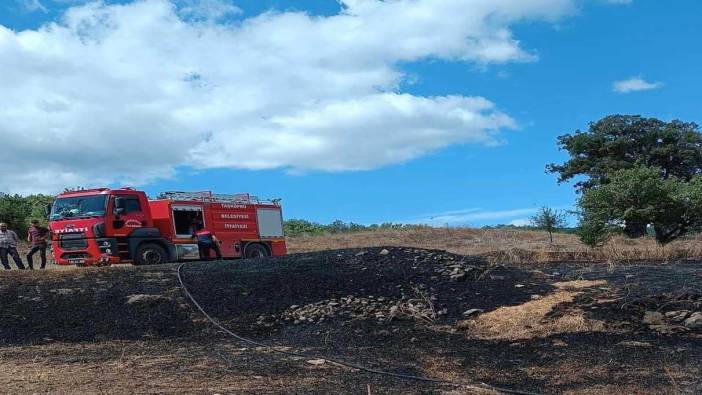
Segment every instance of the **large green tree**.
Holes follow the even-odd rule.
[[[687,181],[673,176],[663,180],[660,176],[661,169],[641,166],[635,168],[613,171],[609,176],[608,183],[585,190],[579,201],[579,205],[582,211],[582,228],[587,230],[582,236],[593,238],[592,230],[596,229],[601,233],[630,222],[649,224],[653,227],[656,239],[661,244],[667,243],[692,231],[699,230],[702,226],[702,176],[696,174]]]
[[[642,166],[656,169],[658,177],[663,181],[672,177],[687,181],[696,175],[702,173],[702,135],[696,123],[677,121],[665,122],[654,118],[626,115],[612,115],[590,124],[588,131],[579,131],[558,137],[559,147],[569,153],[570,159],[562,164],[548,164],[547,171],[558,175],[559,183],[576,179],[575,187],[581,192],[608,183],[613,172]],[[647,224],[631,217],[626,223],[625,233],[632,238],[644,235]]]

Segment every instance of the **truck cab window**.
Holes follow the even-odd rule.
[[[133,198],[135,199],[128,199],[126,202],[126,213],[135,212],[140,212],[141,210],[140,202],[139,202],[138,198]]]
[[[140,212],[142,211],[139,199],[135,196],[119,196],[124,202],[124,207],[125,209],[123,214],[127,214],[135,212]]]

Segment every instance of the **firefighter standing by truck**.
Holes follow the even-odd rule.
[[[218,260],[222,260],[222,254],[219,245],[219,241],[209,230],[205,229],[203,225],[200,223],[196,225],[196,230],[192,237],[197,239],[199,254],[201,260],[210,260],[210,250],[214,249]]]

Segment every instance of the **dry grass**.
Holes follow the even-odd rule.
[[[516,306],[502,307],[481,315],[477,319],[464,321],[461,325],[464,329],[470,330],[471,334],[483,339],[497,339],[508,340],[529,339],[535,337],[544,337],[562,333],[589,332],[602,330],[604,326],[603,322],[586,319],[581,310],[570,311],[554,320],[546,317],[560,304],[573,302],[574,298],[579,294],[578,290],[606,284],[606,281],[591,281],[579,280],[568,282],[556,283],[557,291],[546,296]]]
[[[399,246],[446,250],[454,253],[466,255],[484,255],[494,262],[504,263],[561,262],[568,261],[623,263],[641,261],[668,262],[689,259],[702,259],[702,238],[677,241],[665,246],[660,246],[651,237],[634,240],[619,236],[615,236],[603,247],[593,249],[581,243],[576,235],[566,234],[554,234],[554,244],[550,245],[547,232],[507,229],[437,228],[423,228],[410,230],[388,230],[314,236],[292,237],[288,239],[289,252],[294,253],[343,248],[358,248],[388,246]]]

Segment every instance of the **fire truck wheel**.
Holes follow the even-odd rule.
[[[166,262],[166,253],[164,249],[160,246],[156,244],[150,243],[144,243],[137,248],[136,255],[134,262],[138,265],[151,265],[158,264]]]
[[[261,244],[253,243],[255,244],[250,244],[246,246],[245,251],[245,258],[260,258],[265,257],[270,255],[267,248]]]

